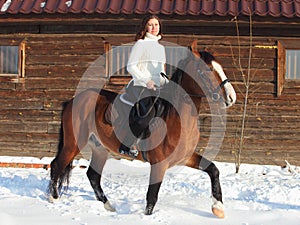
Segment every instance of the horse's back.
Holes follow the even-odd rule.
[[[95,96],[99,97],[101,96],[105,97],[108,101],[113,102],[118,95],[118,93],[110,90],[105,89],[101,89],[91,88],[83,91],[76,96],[75,97],[81,98],[85,98],[87,96]]]
[[[102,99],[111,103],[115,100],[118,95],[118,93],[109,90],[103,89],[90,88],[83,91],[78,94],[69,101],[65,103],[64,104],[64,109],[69,105],[71,104],[77,108],[81,110],[83,110],[90,105],[94,105],[95,107],[96,102],[98,102],[102,97]]]
[[[95,112],[95,110],[100,108],[105,109],[111,103],[115,100],[118,95],[118,93],[111,91],[103,89],[86,89],[78,94],[74,97],[68,101],[63,104],[63,115],[62,119],[65,121],[71,119],[78,121],[80,121],[84,120],[89,116],[94,116]]]

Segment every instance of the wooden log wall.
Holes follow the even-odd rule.
[[[91,82],[87,81],[87,85],[94,84],[93,79],[94,73],[101,80],[101,84],[107,81],[105,69],[105,58],[98,57],[105,53],[104,44],[106,42],[116,45],[132,42],[134,35],[111,35],[93,34],[89,35],[77,34],[68,35],[46,34],[24,34],[20,35],[1,35],[2,40],[20,40],[25,39],[26,47],[25,80],[18,82],[12,82],[6,78],[0,77],[0,147],[0,155],[15,155],[43,157],[55,155],[59,133],[62,103],[73,97],[84,74],[90,73]],[[276,38],[255,37],[252,46],[250,95],[246,120],[245,141],[241,155],[243,163],[263,163],[283,165],[285,159],[294,164],[300,164],[300,156],[297,144],[300,138],[300,123],[299,106],[300,102],[299,89],[299,84],[287,81],[282,96],[276,98],[276,79],[277,61]],[[249,51],[249,37],[242,37],[239,44],[236,37],[191,36],[166,35],[164,41],[175,43],[184,46],[189,45],[194,38],[198,39],[198,44],[201,48],[206,47],[211,50],[224,67],[226,73],[236,89],[238,96],[237,104],[227,110],[226,131],[221,150],[217,156],[217,160],[233,162],[239,139],[245,89],[242,74],[247,75]],[[205,99],[199,117],[201,135],[198,150],[202,154],[209,138],[212,116]],[[118,90],[127,80],[113,79],[107,87]],[[96,67],[93,63],[97,60]],[[92,71],[87,69],[92,67]],[[242,68],[243,74],[239,68]]]
[[[6,78],[0,77],[1,81],[0,86],[0,137],[1,155],[11,155],[34,156],[42,157],[47,156],[54,156],[57,147],[62,107],[62,103],[72,98],[75,93],[79,81],[87,70],[104,52],[104,46],[103,41],[100,36],[84,35],[79,35],[75,37],[71,35],[4,35],[3,38],[14,40],[25,40],[26,47],[25,72],[25,79],[18,82],[12,82]],[[98,72],[105,80],[105,60],[98,60],[99,63],[97,68]]]

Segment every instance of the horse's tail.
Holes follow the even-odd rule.
[[[69,179],[71,175],[72,165],[73,159],[65,168],[60,175],[58,179],[58,187],[59,191],[61,190],[64,184],[65,184],[64,189],[67,190],[69,185]],[[59,138],[58,149],[56,156],[56,159],[62,153],[64,145],[64,136],[63,123],[63,119],[61,123]],[[66,107],[70,102],[71,101],[68,101],[63,103],[63,108],[62,115]]]

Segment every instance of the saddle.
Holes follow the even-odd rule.
[[[160,117],[163,113],[164,109],[164,105],[162,99],[160,99],[160,91],[156,91],[150,90],[144,87],[138,86],[134,86],[132,80],[126,87],[126,92],[121,95],[120,99],[123,103],[128,105],[132,107],[129,114],[129,124],[131,129],[133,133],[137,138],[141,136],[144,138],[148,137],[150,135],[149,126],[151,120],[155,117]]]
[[[152,117],[150,118],[156,117],[161,117],[164,111],[164,106],[163,102],[159,97],[159,95],[155,97],[149,97],[151,96],[138,100],[130,100],[133,98],[128,93],[124,93],[120,95],[120,101],[126,105],[131,106],[132,108],[132,117],[133,121],[143,120],[144,119],[149,116]],[[150,116],[151,112],[151,110],[154,110],[154,116]]]
[[[106,121],[116,127],[123,127],[124,123],[128,122],[132,132],[136,138],[147,138],[150,134],[149,128],[150,122],[154,117],[161,117],[164,111],[164,101],[159,97],[160,93],[160,90],[156,91],[153,91],[141,86],[134,86],[132,81],[125,87],[125,93],[120,94],[115,101],[113,105],[108,108],[105,114]]]

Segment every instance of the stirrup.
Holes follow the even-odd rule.
[[[136,158],[138,155],[138,150],[134,149],[131,149],[127,147],[126,146],[126,150],[122,145],[119,149],[119,153],[125,155],[127,155],[131,157]]]

